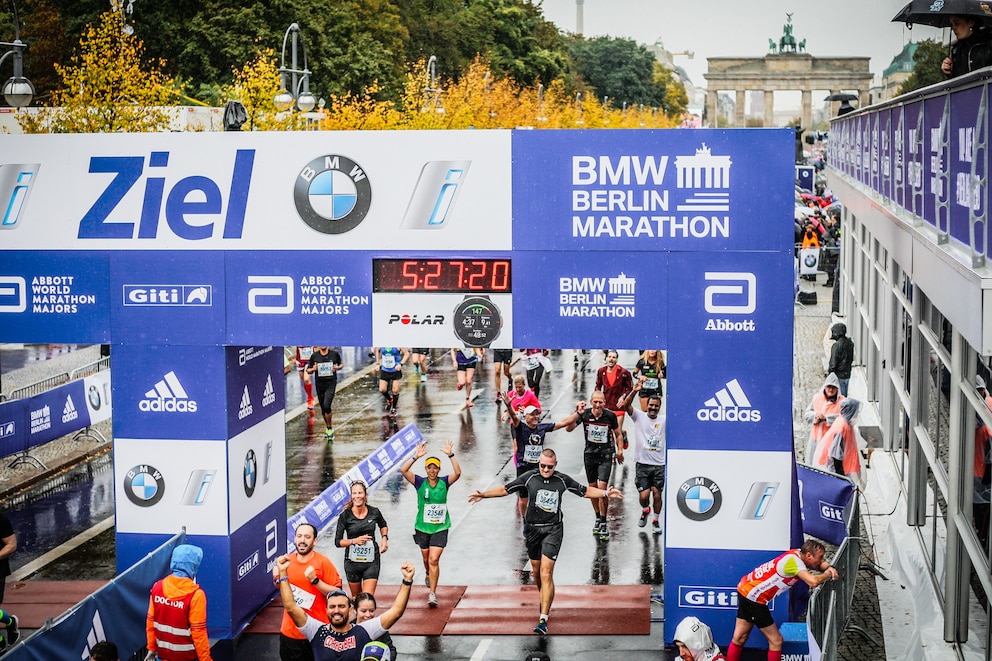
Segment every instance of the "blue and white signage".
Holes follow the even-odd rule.
[[[735,130],[651,131],[643,130],[589,131],[518,131],[513,134],[514,249],[524,251],[550,245],[560,250],[723,250],[786,249],[793,238],[784,237],[769,219],[792,217],[794,169],[794,132],[790,130]]]

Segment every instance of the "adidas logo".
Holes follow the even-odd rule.
[[[253,408],[251,402],[248,388],[246,384],[243,392],[238,413],[238,419],[242,420],[246,417],[250,416],[253,412]]]
[[[725,387],[716,392],[714,396],[704,402],[704,408],[697,410],[697,418],[702,421],[753,422],[759,422],[761,418],[760,410],[753,408],[751,403],[741,387],[737,378],[727,383]]]
[[[99,642],[107,639],[102,622],[100,611],[97,609],[94,613],[93,620],[80,656],[81,660],[90,658],[90,654],[93,647]]]
[[[65,423],[78,419],[78,412],[70,395],[67,395],[66,403],[65,404],[62,415],[62,422]]]
[[[276,398],[272,382],[271,375],[268,375],[262,396],[261,403],[263,407],[267,406],[274,403]]]
[[[169,412],[192,413],[197,411],[197,402],[191,399],[179,381],[174,371],[170,371],[156,384],[154,388],[145,393],[145,398],[139,401],[139,410],[146,412]]]

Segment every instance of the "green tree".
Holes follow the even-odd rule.
[[[688,97],[684,85],[676,79],[672,71],[655,60],[654,64],[652,81],[655,87],[663,91],[661,106],[666,114],[672,117],[679,117],[686,112],[688,105]]]
[[[604,37],[590,39],[577,38],[571,45],[569,51],[578,75],[584,83],[590,87],[598,97],[608,97],[613,106],[640,104],[655,107],[665,107],[665,88],[655,83],[655,59],[648,50],[631,39]]]
[[[947,76],[941,71],[941,63],[947,56],[947,50],[938,42],[929,39],[919,42],[913,57],[914,63],[914,68],[910,76],[899,88],[897,94],[902,94],[943,81],[947,80]]]
[[[175,104],[176,96],[171,79],[162,72],[160,63],[145,62],[142,41],[124,31],[120,12],[109,11],[99,16],[99,21],[86,27],[79,44],[79,51],[67,66],[55,65],[61,84],[52,94],[52,110],[37,116],[24,114],[18,118],[24,132],[88,133],[99,132],[160,131],[169,129],[171,114],[165,106]]]

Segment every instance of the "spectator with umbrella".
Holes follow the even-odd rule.
[[[937,3],[930,0],[911,0],[891,21],[911,24],[921,24],[941,28],[950,28],[957,40],[951,47],[949,56],[942,62],[941,69],[947,76],[954,77],[968,73],[992,64],[992,31],[987,30],[987,3],[973,0],[943,0]]]

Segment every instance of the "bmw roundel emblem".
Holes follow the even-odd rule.
[[[94,411],[98,411],[102,405],[102,399],[99,390],[96,385],[90,385],[88,389],[88,399],[91,407]]]
[[[257,463],[256,456],[253,450],[249,449],[245,457],[243,477],[243,485],[246,496],[250,498],[254,493],[257,482]]]
[[[363,168],[349,158],[339,155],[326,155],[311,160],[297,175],[294,187],[294,201],[298,212],[303,221],[314,230],[326,234],[339,234],[347,232],[358,226],[368,213],[371,203],[371,185]]]
[[[709,478],[696,476],[685,481],[678,488],[677,500],[678,506],[683,515],[694,521],[707,521],[716,515],[722,504],[722,492],[718,484]]]
[[[124,491],[128,499],[134,504],[140,507],[151,507],[158,503],[165,494],[165,481],[160,471],[149,465],[137,465],[126,473],[124,483]]]

